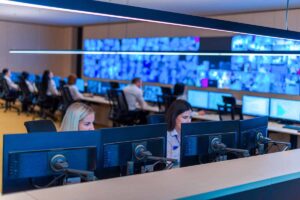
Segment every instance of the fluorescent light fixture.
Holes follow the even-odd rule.
[[[203,56],[300,56],[300,51],[261,51],[257,52],[251,51],[252,52],[239,51],[207,52],[150,52],[122,51],[93,51],[73,50],[10,50],[9,53],[14,54],[41,54],[64,55],[79,55],[77,54],[86,55],[102,55],[106,54],[113,55],[165,55],[167,56],[178,55]]]
[[[117,4],[92,0],[0,0],[0,3],[5,4],[23,6],[69,12],[109,17],[114,17],[131,20],[150,22],[194,28],[206,29],[220,31],[236,33],[250,34],[280,38],[300,40],[300,33],[298,32],[266,27],[240,23],[221,20],[202,17],[169,12],[143,8],[126,5]]]

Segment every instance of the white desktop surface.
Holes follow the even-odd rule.
[[[76,200],[121,199],[125,200],[142,199],[173,199],[197,195],[217,197],[213,195],[220,195],[220,191],[232,192],[232,187],[237,187],[239,191],[256,188],[285,180],[300,178],[300,150],[293,150],[285,152],[275,153],[265,155],[233,160],[194,166],[140,175],[103,180],[87,183],[71,185],[40,190],[30,191],[18,194],[17,195],[27,194],[34,200],[51,200],[56,199],[65,200],[69,199]],[[15,195],[7,195],[5,200],[20,200],[17,198],[9,198]]]

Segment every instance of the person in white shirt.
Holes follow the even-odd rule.
[[[131,114],[138,116],[136,117],[140,119],[140,124],[146,124],[147,122],[147,118],[146,118],[149,113],[148,111],[144,111],[143,109],[145,108],[146,104],[143,97],[143,92],[141,88],[142,86],[142,80],[139,78],[134,78],[131,83],[130,85],[126,86],[123,90],[128,106],[128,110],[132,113]],[[138,110],[137,104],[138,104],[140,108]]]
[[[12,81],[10,77],[11,77],[11,71],[9,69],[5,68],[2,72],[3,76],[7,83],[9,88],[9,90],[13,91],[17,91],[19,90],[19,86]]]
[[[21,95],[22,109],[23,112],[28,112],[29,110],[29,106],[32,105],[33,101],[34,98],[36,93],[38,92],[36,87],[35,84],[29,81],[28,78],[29,75],[28,72],[24,71],[21,73],[20,80],[20,84],[19,82],[20,89],[22,93]]]
[[[73,100],[75,101],[80,100],[82,100],[84,98],[83,94],[80,93],[76,85],[76,81],[77,77],[74,75],[72,74],[68,76],[68,82],[66,86],[67,87],[68,87]]]
[[[141,88],[142,86],[142,80],[139,78],[134,78],[131,83],[130,85],[126,86],[123,90],[128,106],[129,111],[133,111],[137,110],[137,104],[139,105],[142,110],[145,107],[146,103],[144,100],[143,96],[143,92]]]
[[[57,109],[59,105],[59,93],[57,89],[57,87],[54,80],[53,79],[53,74],[51,71],[47,70],[45,70],[42,77],[41,88],[41,92],[40,92],[43,96],[47,98],[47,100],[45,101],[49,102],[50,105],[52,105],[52,112],[54,113]]]
[[[21,79],[20,82],[24,82],[28,88],[28,90],[32,93],[37,93],[38,91],[36,86],[35,83],[29,81],[28,79],[29,75],[28,72],[24,71],[23,71],[21,75]]]
[[[176,159],[180,164],[180,155],[181,125],[183,123],[189,123],[191,122],[192,114],[192,108],[191,106],[187,101],[183,100],[175,100],[170,106],[167,111],[166,115],[167,129],[167,158],[169,158]]]

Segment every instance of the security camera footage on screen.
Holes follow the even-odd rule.
[[[141,77],[143,81],[150,82],[156,82],[164,84],[174,84],[180,82],[193,86],[203,87],[207,87],[206,83],[210,80],[217,80],[217,88],[226,88],[236,90],[241,90],[285,94],[299,95],[300,69],[300,56],[231,56],[231,61],[221,59],[217,64],[212,61],[213,57],[198,56],[170,55],[120,55],[116,54],[108,55],[101,54],[99,55],[84,55],[84,66],[83,71],[85,76],[91,78],[96,78],[120,80],[130,80],[134,77]],[[205,51],[205,49],[201,49],[201,42],[200,37],[158,37],[154,38],[135,38],[113,39],[84,39],[84,50],[99,51],[171,51],[194,52]],[[238,35],[232,37],[231,46],[232,51],[275,51],[300,50],[300,42],[291,40],[271,38],[259,36]]]

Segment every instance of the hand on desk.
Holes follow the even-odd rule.
[[[206,114],[204,110],[200,110],[200,112],[199,110],[197,114],[200,115],[205,115]]]

